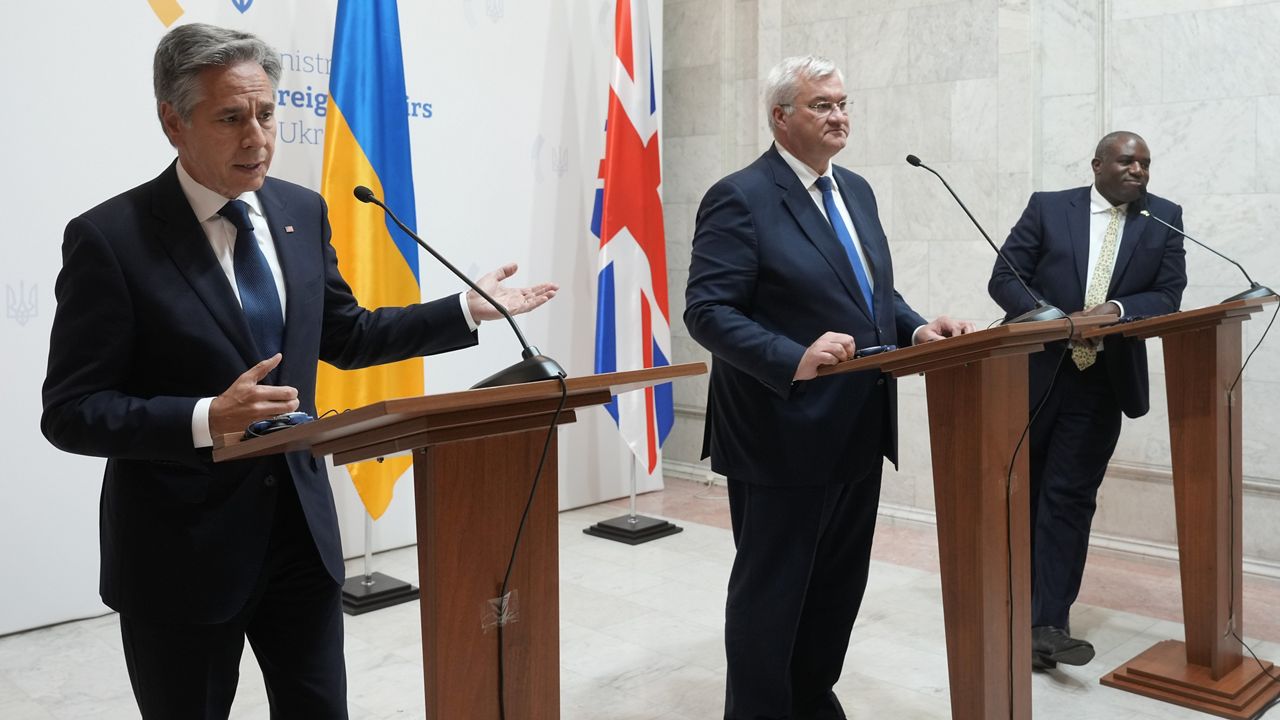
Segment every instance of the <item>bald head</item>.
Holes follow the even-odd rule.
[[[1114,206],[1124,205],[1140,198],[1146,191],[1151,160],[1150,152],[1141,136],[1129,131],[1118,131],[1107,134],[1099,141],[1091,164],[1095,176],[1094,185],[1100,194]]]

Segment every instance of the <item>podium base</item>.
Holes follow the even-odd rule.
[[[1280,687],[1263,671],[1272,669],[1272,663],[1264,661],[1262,668],[1250,658],[1245,658],[1241,665],[1215,680],[1208,668],[1187,662],[1185,644],[1179,641],[1167,640],[1158,643],[1102,678],[1100,682],[1104,685],[1233,720],[1248,720],[1280,693]]]
[[[419,599],[419,589],[408,583],[374,571],[367,579],[363,574],[348,578],[344,581],[342,593],[342,605],[344,613],[351,615],[357,615]]]
[[[634,516],[626,515],[597,523],[583,530],[584,534],[633,545],[637,545],[681,532],[683,529],[665,520],[638,515]]]

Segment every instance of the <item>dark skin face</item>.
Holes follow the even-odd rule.
[[[1095,178],[1094,183],[1100,194],[1114,206],[1132,202],[1145,194],[1151,160],[1150,152],[1143,140],[1135,136],[1120,136],[1107,143],[1100,154],[1091,161]]]

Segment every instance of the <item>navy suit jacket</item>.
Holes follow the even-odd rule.
[[[1033,193],[1026,209],[1003,245],[1003,252],[1038,297],[1068,313],[1083,310],[1089,250],[1090,187],[1062,191]],[[1154,316],[1178,311],[1187,280],[1182,235],[1138,213],[1144,207],[1153,215],[1181,229],[1181,206],[1149,194],[1129,206],[1106,299],[1120,302],[1128,316]],[[1149,379],[1144,341],[1112,336],[1105,339],[1105,364],[1122,411],[1131,418],[1143,415],[1149,410]],[[989,295],[1012,317],[1034,308],[1034,304],[1005,265],[997,259],[989,283]],[[1038,398],[1057,365],[1062,345],[1058,344],[1030,357],[1030,378],[1033,398]]]
[[[839,166],[832,170],[866,256],[874,287],[874,318],[865,304],[848,257],[828,220],[774,147],[752,164],[716,183],[706,194],[697,214],[684,317],[691,336],[713,354],[703,456],[710,455],[714,471],[741,481],[773,485],[826,484],[859,480],[882,455],[896,462],[896,404],[893,379],[873,371],[825,377],[792,385],[792,377],[806,348],[827,330],[852,334],[858,347],[886,344],[907,345],[923,320],[896,291],[889,249],[872,190],[864,178]]]
[[[66,227],[43,401],[42,432],[61,450],[107,458],[100,508],[101,594],[105,603],[123,613],[169,622],[205,623],[227,621],[243,607],[260,573],[272,525],[276,475],[291,474],[312,536],[328,572],[340,583],[344,574],[334,501],[323,464],[304,451],[269,458],[213,464],[208,451],[193,448],[190,419],[198,398],[217,396],[260,359],[242,310],[170,165],[159,177],[111,199],[71,221]],[[343,368],[360,367],[475,344],[455,296],[422,305],[368,311],[360,307],[339,273],[324,202],[316,192],[270,177],[257,193],[277,247],[286,287],[286,319],[281,362],[274,383],[298,388],[301,410],[316,414],[314,395],[318,359]]]

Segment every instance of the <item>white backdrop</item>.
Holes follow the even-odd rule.
[[[38,418],[63,227],[70,218],[115,194],[156,176],[174,156],[156,121],[150,80],[152,51],[166,29],[153,8],[181,8],[179,23],[200,21],[242,28],[260,34],[286,56],[281,88],[319,94],[327,88],[335,0],[256,0],[242,14],[231,0],[75,0],[67,4],[23,3],[7,7],[0,42],[7,111],[0,116],[6,170],[0,177],[0,206],[7,231],[0,239],[0,285],[5,285],[6,313],[0,325],[5,382],[0,387],[0,448],[3,500],[0,504],[0,634],[103,612],[97,593],[97,511],[103,460],[59,453],[40,436]],[[519,282],[559,281],[561,296],[519,322],[527,337],[574,375],[592,371],[597,240],[588,231],[601,151],[613,44],[613,0],[417,0],[400,4],[408,103],[420,103],[409,117],[420,235],[473,277],[511,259],[520,263]],[[594,408],[560,432],[560,505],[565,509],[626,494],[631,459],[607,414]],[[519,345],[503,325],[485,324],[479,347],[426,360],[427,392],[462,389],[519,358]],[[308,107],[282,107],[273,175],[318,188],[324,118]],[[388,512],[375,526],[375,550],[414,542],[412,483],[403,481]],[[362,509],[343,472],[332,473],[347,556],[363,553]],[[461,291],[461,284],[425,255],[421,259],[423,293],[426,298]],[[661,2],[650,4],[651,28],[662,28]],[[641,476],[641,490],[661,487],[661,470],[651,478]],[[661,33],[654,31],[655,69],[661,72]],[[512,492],[527,493],[527,479],[514,479]]]

